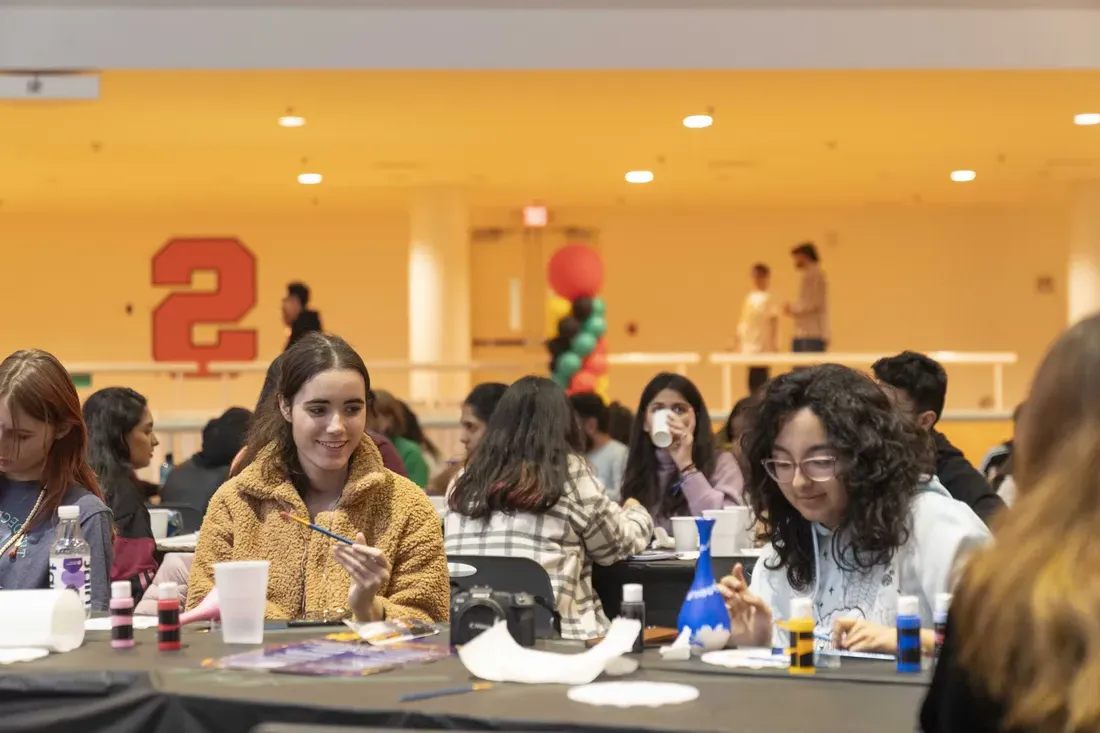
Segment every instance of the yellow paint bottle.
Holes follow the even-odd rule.
[[[808,598],[796,598],[791,601],[790,608],[790,620],[784,625],[789,631],[790,647],[789,651],[790,657],[789,671],[791,674],[806,675],[815,674],[814,655],[815,642],[814,638],[815,624],[812,613],[812,600]]]

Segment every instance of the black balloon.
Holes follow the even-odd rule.
[[[558,338],[564,339],[570,342],[581,330],[583,322],[572,316],[566,316],[559,321],[558,326]]]
[[[556,361],[557,357],[569,350],[571,342],[570,340],[562,337],[557,337],[546,341],[546,346],[552,358]]]
[[[572,302],[572,316],[583,324],[592,313],[593,305],[593,301],[591,297],[586,296],[582,296]]]

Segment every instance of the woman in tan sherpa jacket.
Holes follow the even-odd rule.
[[[279,388],[269,404],[261,407],[249,443],[250,465],[218,490],[206,513],[190,578],[187,606],[193,609],[214,587],[213,563],[229,560],[270,560],[266,616],[272,618],[326,617],[349,609],[360,621],[410,617],[436,622],[448,620],[449,582],[439,522],[435,510],[423,491],[412,482],[384,468],[377,447],[363,433],[370,381],[361,359],[345,342],[331,335],[309,334],[288,350],[279,380]],[[352,548],[279,515],[283,510],[357,541]]]

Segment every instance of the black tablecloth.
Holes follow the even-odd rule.
[[[500,685],[488,691],[404,704],[397,701],[402,694],[457,686],[471,680],[457,658],[354,679],[293,676],[201,668],[203,660],[242,651],[222,644],[218,635],[185,630],[183,651],[158,652],[152,632],[138,632],[139,646],[129,651],[110,650],[105,633],[91,633],[82,648],[70,653],[4,668],[0,673],[0,724],[5,733],[30,732],[242,733],[263,722],[306,723],[373,727],[476,730],[665,731],[816,731],[820,733],[911,733],[924,691],[922,678],[898,678],[889,663],[845,663],[841,669],[823,670],[812,680],[775,672],[715,670],[695,661],[675,666],[662,662],[656,652],[645,652],[640,670],[628,679],[688,683],[700,689],[700,698],[691,703],[654,709],[616,709],[588,706],[568,701],[565,686]],[[316,629],[267,633],[269,643],[320,635]],[[549,641],[544,648],[565,652],[579,651],[579,644]]]
[[[610,566],[593,566],[593,586],[603,605],[606,615],[612,619],[618,616],[622,598],[622,585],[630,583],[643,584],[647,625],[675,628],[680,608],[693,581],[696,565],[694,560],[663,560],[647,562],[633,561],[616,563]],[[740,562],[746,571],[746,577],[750,577],[757,558],[753,557],[719,558],[712,557],[711,566],[716,580],[730,573],[734,564]]]

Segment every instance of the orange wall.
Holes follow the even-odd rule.
[[[1022,397],[1038,357],[1065,322],[1066,233],[1061,211],[1050,207],[938,208],[913,207],[851,209],[651,209],[627,207],[555,212],[557,222],[596,228],[607,271],[604,296],[608,304],[609,344],[613,351],[716,351],[728,347],[752,263],[760,259],[773,266],[775,290],[782,300],[794,296],[796,281],[787,253],[793,244],[811,238],[819,243],[830,282],[835,351],[890,351],[903,349],[1014,350],[1022,362],[1006,371],[1009,406]],[[167,291],[150,286],[150,257],[173,235],[237,235],[259,258],[259,300],[243,325],[258,328],[260,359],[279,353],[285,336],[278,304],[289,279],[308,281],[327,328],[346,336],[368,360],[407,358],[407,220],[400,210],[344,214],[317,212],[219,215],[178,211],[162,214],[0,215],[0,250],[4,258],[7,317],[0,333],[0,352],[40,345],[67,361],[150,360],[150,313]],[[475,337],[507,337],[507,278],[526,277],[529,304],[543,299],[543,283],[531,281],[562,236],[547,234],[532,266],[531,244],[516,236],[494,245],[473,244],[472,329]],[[187,383],[187,399],[166,379],[128,377],[95,383],[125,382],[147,392],[161,410],[217,408],[225,401],[250,404],[258,387],[258,377],[238,379],[229,386]],[[991,393],[988,368],[952,367],[949,408],[974,408]],[[632,404],[652,370],[624,367],[613,370],[611,394]],[[720,410],[717,369],[702,366],[692,372],[716,410]],[[477,358],[541,358],[536,350],[480,349]],[[478,225],[512,225],[510,212],[476,211],[472,221]],[[408,384],[402,375],[375,374],[376,383],[402,393]],[[1036,294],[1036,276],[1054,276],[1055,294]],[[541,315],[528,312],[532,334],[543,331]],[[637,336],[625,334],[630,322],[638,324]]]

